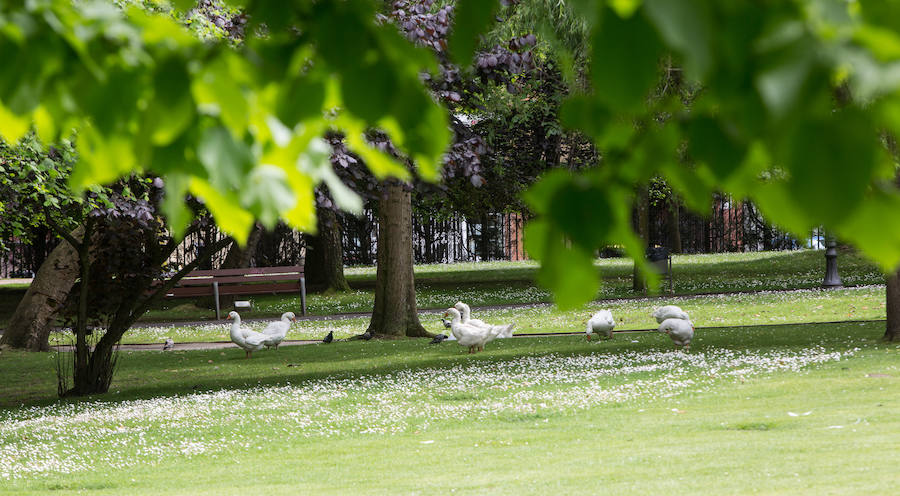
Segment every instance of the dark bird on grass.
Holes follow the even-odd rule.
[[[333,337],[333,331],[329,331],[329,332],[325,337],[322,342],[326,344],[328,344],[332,342],[334,338]]]
[[[374,335],[369,329],[362,334],[360,336],[361,339],[367,341],[372,339]]]
[[[447,339],[448,336],[444,334],[437,334],[430,343],[431,344],[438,344],[442,342]]]
[[[442,318],[440,319],[445,328],[450,328],[451,326],[451,321],[447,319]]]
[[[164,351],[168,351],[173,349],[174,347],[174,341],[170,338],[166,338],[163,349]]]

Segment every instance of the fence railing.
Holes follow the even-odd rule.
[[[724,195],[715,195],[709,216],[698,215],[676,205],[651,205],[649,212],[649,244],[664,246],[683,253],[705,253],[735,251],[757,251],[806,247],[821,248],[821,231],[815,230],[805,240],[799,240],[767,223],[753,204],[747,201],[736,202]],[[527,258],[524,248],[524,215],[517,213],[485,214],[477,219],[455,216],[438,219],[424,215],[414,215],[412,237],[415,263],[445,263],[465,261],[520,260]],[[31,240],[12,239],[5,242],[6,250],[0,252],[0,277],[31,277],[59,241],[43,230],[35,230]],[[378,219],[373,211],[366,211],[360,216],[340,215],[345,265],[372,265],[376,263]],[[258,267],[294,265],[302,263],[305,246],[302,234],[282,225],[262,235],[249,265]],[[173,268],[182,266],[195,258],[201,248],[225,236],[211,225],[186,237],[170,259]],[[227,253],[222,251],[214,256],[202,269],[220,268]]]

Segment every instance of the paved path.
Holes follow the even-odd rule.
[[[874,320],[853,320],[818,322],[809,322],[785,324],[781,323],[745,325],[712,326],[694,327],[698,330],[705,329],[755,327],[766,327],[790,325],[819,325],[849,323],[885,322],[884,318]],[[218,341],[216,342],[187,342],[174,344],[174,350],[205,350],[231,348],[237,348],[235,344],[229,341]],[[583,331],[569,332],[529,333],[515,334],[513,338],[561,337],[568,336],[580,336],[585,335]],[[153,343],[149,344],[120,344],[120,350],[134,350],[138,351],[157,350],[162,350],[163,343]],[[294,346],[316,344],[321,342],[318,340],[284,340],[280,346]],[[658,328],[654,328],[613,331],[614,335],[656,332]],[[60,346],[59,351],[71,351],[72,346]],[[334,340],[337,342],[346,340]]]

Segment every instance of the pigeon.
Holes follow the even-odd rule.
[[[322,341],[323,343],[328,344],[332,342],[334,338],[333,337],[333,331],[329,331],[329,332]]]
[[[450,328],[451,326],[451,321],[447,319],[442,318],[440,319],[445,328]]]
[[[442,342],[447,339],[448,336],[444,334],[437,334],[430,343],[431,344],[438,344]]]
[[[374,335],[375,334],[368,330],[361,335],[360,336],[361,339],[367,341],[373,338]]]
[[[174,341],[170,338],[166,338],[163,349],[164,351],[168,351],[173,349],[174,347]]]

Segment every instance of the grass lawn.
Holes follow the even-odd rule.
[[[824,273],[824,256],[822,251],[801,250],[775,252],[678,255],[673,258],[675,292],[680,295],[707,293],[814,288],[820,286]],[[479,306],[519,303],[550,302],[552,294],[533,283],[538,263],[531,261],[419,265],[415,267],[418,308],[445,308],[447,298],[464,298],[470,305]],[[353,291],[335,295],[309,294],[308,305],[310,313],[316,315],[356,312],[370,312],[373,306],[375,269],[371,267],[354,267],[345,270]],[[598,259],[595,266],[604,281],[597,299],[611,299],[635,297],[631,287],[632,262],[628,259]],[[177,299],[165,302],[145,315],[142,321],[202,320],[214,318],[210,302]],[[884,284],[884,277],[876,267],[856,253],[844,251],[839,258],[840,273],[845,286]],[[247,298],[254,301],[255,315],[265,317],[277,316],[286,311],[296,311],[300,308],[299,297],[291,295],[261,295]],[[3,291],[0,287],[0,327],[6,324],[25,290],[20,288]]]
[[[588,343],[580,336],[507,339],[490,343],[484,353],[469,357],[454,342],[431,346],[423,340],[351,342],[283,348],[244,359],[239,349],[180,352],[123,352],[112,392],[89,401],[56,402],[52,354],[3,353],[0,359],[0,493],[17,494],[367,494],[545,494],[549,488],[563,494],[888,494],[896,490],[896,441],[900,435],[900,345],[879,342],[884,323],[841,323],[699,330],[691,354],[674,351],[666,336],[654,333],[622,335],[611,341]]]
[[[816,288],[820,286],[824,273],[824,256],[822,251],[802,250],[773,252],[678,255],[673,258],[674,290],[679,295],[708,293]],[[445,308],[448,296],[459,299],[463,297],[471,306],[482,306],[517,303],[551,302],[551,293],[533,283],[538,265],[532,261],[419,265],[415,267],[417,306],[422,309]],[[357,312],[370,312],[373,306],[375,269],[371,267],[345,269],[353,291],[336,295],[310,294],[308,300],[309,313],[316,315]],[[633,267],[630,259],[597,259],[596,266],[603,283],[597,299],[610,299],[635,297],[631,288]],[[839,262],[842,279],[845,285],[884,284],[884,276],[875,266],[856,253],[848,252],[841,255]],[[179,299],[148,313],[144,321],[212,318],[210,310],[197,308]],[[286,311],[297,311],[300,298],[288,295],[253,296],[255,314],[262,316],[276,316]]]
[[[473,312],[474,316],[492,323],[516,322],[516,333],[553,332],[572,332],[584,330],[583,320],[591,313],[601,308],[610,309],[617,321],[617,330],[656,328],[657,324],[650,316],[653,307],[668,303],[677,304],[687,311],[696,325],[701,327],[838,321],[845,320],[877,320],[886,318],[884,286],[873,286],[835,290],[805,290],[736,294],[673,297],[663,300],[642,298],[596,302],[577,310],[562,311],[553,306],[542,304],[525,308],[513,308]],[[153,326],[132,328],[123,338],[124,343],[163,343],[167,337],[179,342],[229,341],[230,322],[222,322],[197,325]],[[336,338],[342,339],[364,332],[370,322],[367,316],[313,321],[301,321],[292,325],[286,339],[319,340],[332,330]],[[431,333],[446,332],[439,321],[440,311],[421,316],[420,321]],[[445,293],[440,306],[444,308],[451,306],[459,299],[467,300],[466,295],[457,291]],[[260,331],[268,322],[260,321],[244,321],[242,325]],[[66,344],[71,338],[70,334],[57,334],[55,342]]]

